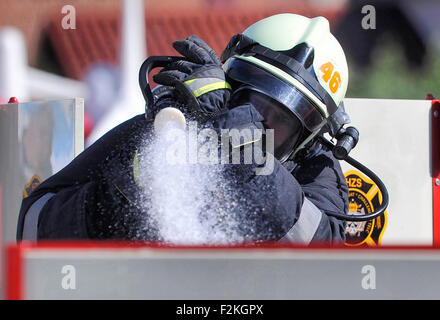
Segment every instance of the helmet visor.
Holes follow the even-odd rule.
[[[256,91],[251,88],[246,86],[241,88],[234,93],[233,99],[235,104],[251,103],[264,119],[264,127],[274,130],[274,151],[266,150],[272,152],[276,158],[282,162],[288,159],[289,157],[302,140],[304,131],[303,126],[299,119],[294,115],[284,106],[277,101],[260,92]]]
[[[248,85],[258,91],[274,99],[287,108],[282,112],[293,113],[309,131],[313,132],[321,128],[326,122],[326,118],[312,102],[300,91],[290,84],[276,77],[270,73],[252,64],[237,58],[232,58],[229,63],[227,75],[233,80]]]

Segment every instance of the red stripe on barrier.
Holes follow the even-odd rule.
[[[65,252],[72,250],[78,250],[86,252],[88,250],[110,250],[119,249],[123,250],[144,249],[150,249],[155,251],[178,250],[200,250],[204,251],[211,250],[250,250],[248,251],[265,249],[269,250],[284,249],[312,251],[317,250],[340,251],[378,251],[401,250],[411,250],[415,251],[426,250],[440,252],[440,246],[418,245],[384,245],[376,247],[348,247],[343,244],[339,245],[330,245],[326,243],[306,245],[302,245],[291,243],[269,242],[240,244],[234,245],[173,245],[153,242],[131,241],[50,241],[28,242],[22,242],[15,246],[20,247],[22,252],[35,252],[41,250],[61,250]]]
[[[2,181],[0,181],[0,248],[2,248],[2,185]],[[1,266],[3,264],[0,264],[0,268]]]
[[[23,284],[25,283],[23,265],[22,261],[23,257],[24,248],[18,245],[9,245],[6,250],[6,275],[5,298],[8,300],[20,300],[24,298],[24,293]]]
[[[432,169],[433,207],[433,245],[440,245],[440,100],[432,100],[431,117],[431,131],[432,129],[431,138],[432,145],[431,147],[432,157],[432,161],[431,165]]]
[[[0,251],[1,249],[0,256],[0,287],[5,284],[4,283],[3,274],[4,276],[3,269],[4,261],[2,261],[6,258],[4,256],[2,236],[2,184],[1,186],[2,181],[0,181]]]
[[[6,286],[5,297],[9,300],[18,300],[25,299],[25,266],[24,262],[27,254],[31,252],[45,251],[62,252],[62,253],[79,251],[83,252],[87,252],[91,250],[100,250],[103,252],[110,250],[119,250],[123,252],[126,250],[151,250],[164,252],[174,250],[184,251],[193,250],[198,250],[202,253],[207,251],[216,252],[227,250],[231,252],[242,250],[250,252],[257,250],[267,250],[268,252],[279,250],[290,250],[293,252],[316,252],[324,250],[330,252],[357,252],[361,251],[376,252],[398,251],[413,252],[418,252],[425,251],[436,253],[440,252],[440,246],[390,246],[368,247],[348,247],[343,245],[337,246],[330,246],[327,244],[317,244],[306,246],[296,245],[298,244],[272,242],[253,244],[252,243],[246,244],[213,246],[193,245],[189,246],[177,245],[167,245],[159,243],[122,241],[118,242],[110,241],[42,241],[38,242],[24,242],[8,245],[6,252]]]
[[[2,247],[2,242],[1,244],[2,236],[2,187],[1,182],[3,181],[0,181],[0,247]]]

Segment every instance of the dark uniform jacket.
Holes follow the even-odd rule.
[[[17,240],[28,239],[32,240],[45,239],[98,239],[159,240],[157,227],[146,209],[138,207],[136,196],[140,192],[133,176],[133,160],[141,142],[152,132],[152,120],[145,119],[145,115],[139,115],[116,127],[76,157],[70,164],[37,187],[29,197],[23,200],[18,223]],[[338,161],[327,151],[319,150],[312,156],[297,162],[291,172],[275,158],[273,172],[268,175],[256,175],[254,165],[244,164],[226,165],[225,174],[233,178],[234,187],[240,189],[246,203],[251,204],[233,212],[239,221],[247,221],[239,226],[239,231],[246,240],[255,241],[276,240],[305,243],[316,242],[340,242],[344,240],[345,226],[344,222],[327,215],[325,211],[344,213],[348,210],[348,189]],[[230,128],[242,128],[250,125],[262,129],[262,117],[251,105],[245,104],[222,113],[212,120],[211,124],[215,129]]]

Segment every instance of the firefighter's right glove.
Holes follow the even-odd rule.
[[[226,110],[226,105],[230,97],[231,88],[225,79],[225,74],[221,66],[220,60],[215,51],[211,48],[202,40],[194,35],[192,35],[186,39],[181,39],[174,42],[173,46],[183,57],[183,59],[170,64],[153,77],[154,81],[159,84],[174,87],[177,93],[176,95],[179,100],[184,106],[184,112],[187,118],[201,122],[204,122]]]

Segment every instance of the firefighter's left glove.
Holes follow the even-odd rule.
[[[181,39],[174,42],[173,46],[183,57],[183,59],[170,64],[164,68],[152,78],[156,83],[168,86],[174,87],[177,93],[177,97],[184,106],[184,112],[187,118],[201,122],[204,122],[226,110],[226,105],[230,97],[231,89],[230,85],[225,81],[225,74],[221,66],[220,59],[213,49],[209,47],[206,43],[195,35],[192,35],[186,39]]]

